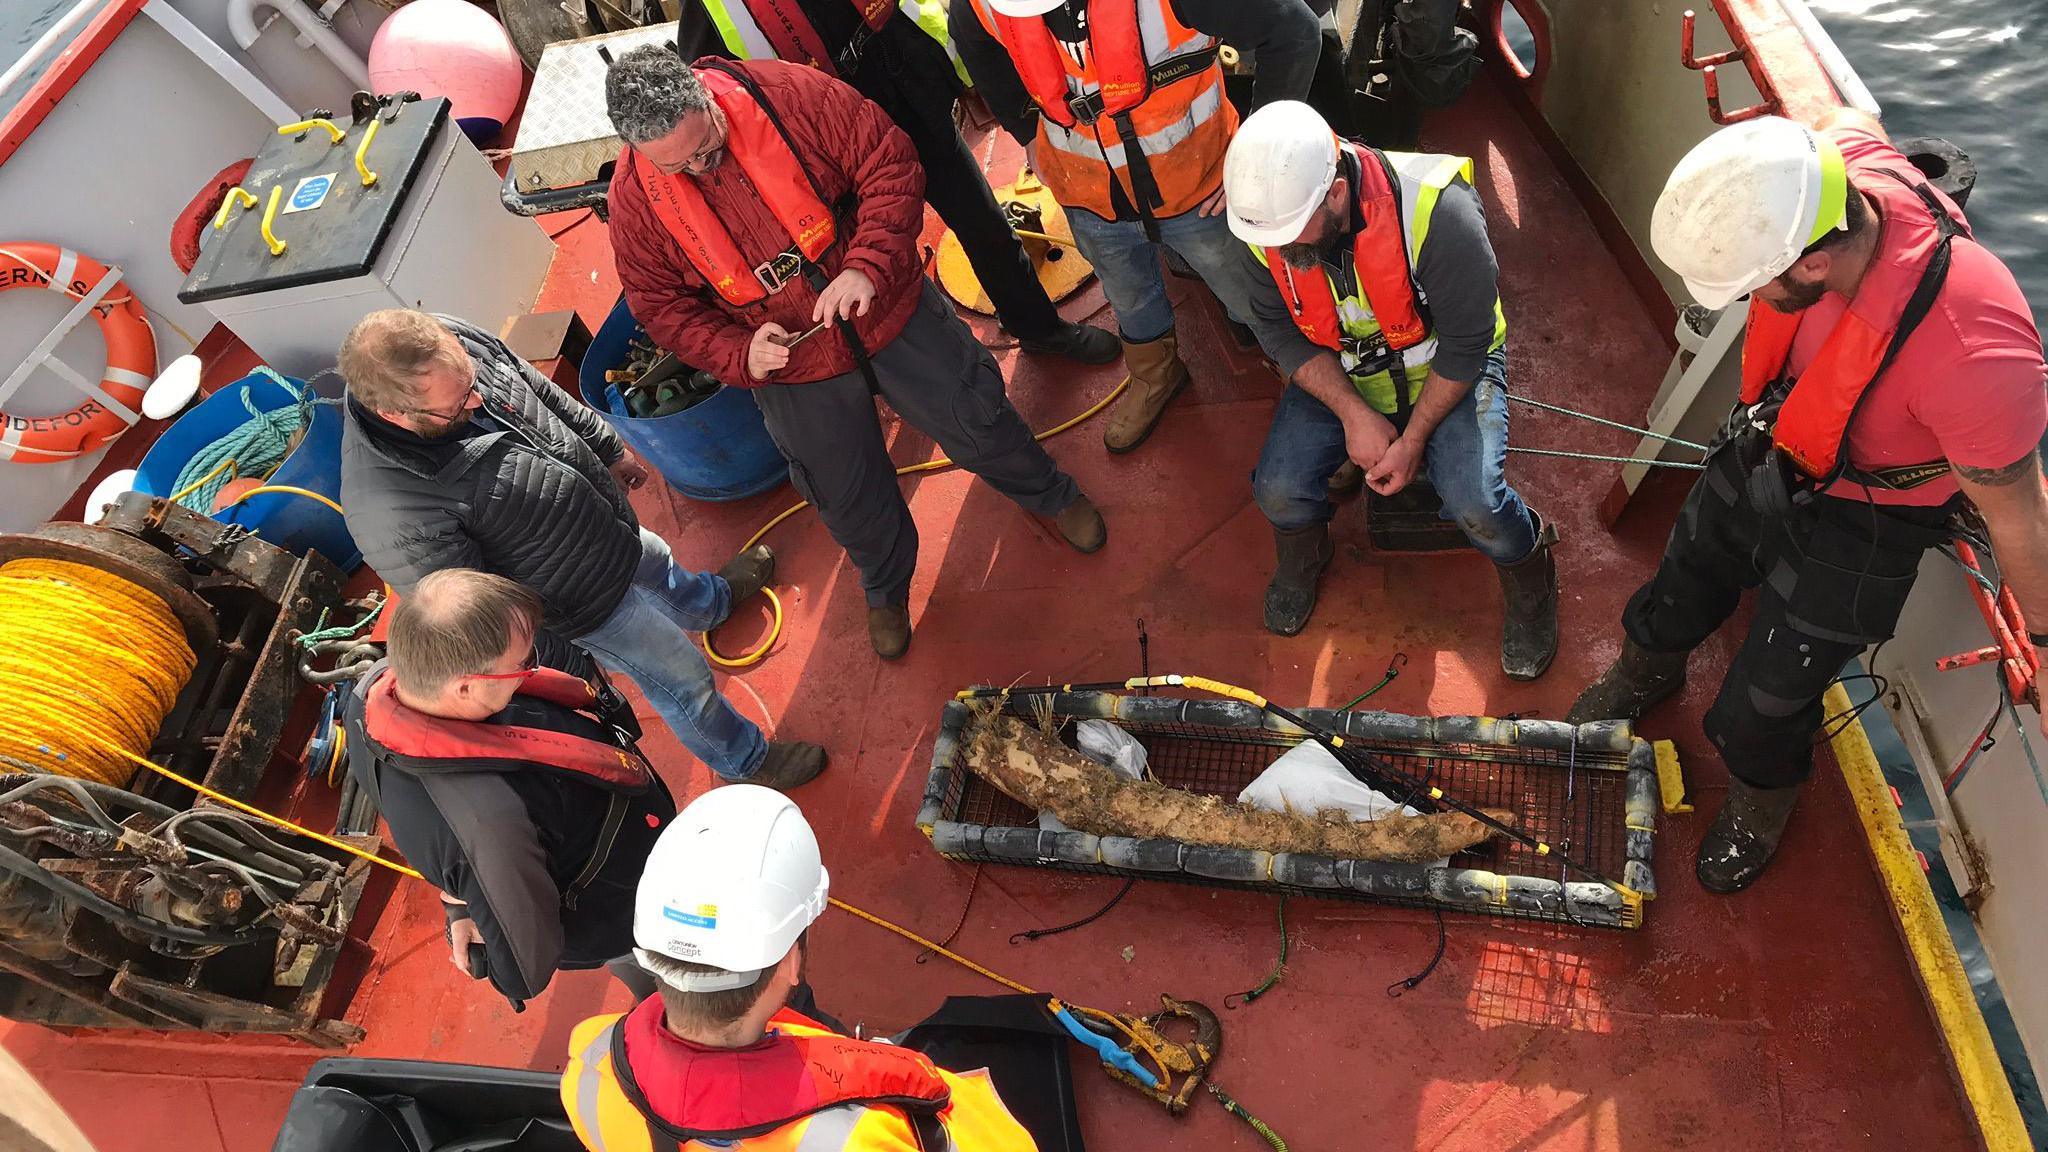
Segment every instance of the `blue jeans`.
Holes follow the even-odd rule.
[[[1457,523],[1475,548],[1500,565],[1525,559],[1536,545],[1532,514],[1504,476],[1508,434],[1504,349],[1495,351],[1469,392],[1434,429],[1425,448],[1424,470],[1442,499],[1441,518]],[[1292,383],[1284,391],[1253,476],[1254,499],[1276,530],[1293,531],[1330,520],[1334,511],[1326,490],[1327,480],[1348,458],[1342,422],[1326,405]]]
[[[730,611],[731,590],[718,575],[679,569],[665,540],[642,527],[642,557],[631,586],[611,616],[596,629],[576,640],[608,667],[625,674],[637,684],[682,744],[726,781],[744,780],[757,771],[766,753],[766,740],[758,726],[738,713],[718,692],[709,666],[688,633],[705,631],[720,624]]]
[[[1122,338],[1131,343],[1145,343],[1159,338],[1173,326],[1173,314],[1162,273],[1158,246],[1147,239],[1141,221],[1109,221],[1084,209],[1069,209],[1067,215],[1079,250],[1091,262],[1116,315]],[[1254,292],[1278,293],[1269,275],[1245,256],[1245,244],[1230,232],[1224,213],[1206,218],[1193,210],[1158,222],[1162,243],[1176,251],[1195,269],[1234,321],[1249,324],[1252,313],[1249,302]]]

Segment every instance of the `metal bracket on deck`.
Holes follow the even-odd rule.
[[[1709,115],[1716,124],[1728,125],[1767,115],[1781,114],[1782,104],[1768,73],[1754,63],[1747,32],[1742,22],[1731,17],[1726,6],[1727,0],[1713,0],[1716,10],[1735,45],[1731,49],[1702,58],[1695,56],[1695,11],[1687,10],[1682,13],[1681,36],[1681,63],[1688,69],[1702,72]],[[1733,62],[1741,62],[1760,94],[1760,100],[1755,104],[1730,112],[1722,109],[1717,68]]]

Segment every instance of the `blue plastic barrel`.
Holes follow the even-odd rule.
[[[155,496],[170,496],[186,463],[204,448],[251,419],[242,399],[245,387],[255,409],[267,411],[297,404],[293,394],[258,372],[219,390],[185,413],[156,440],[138,466],[133,489]],[[298,554],[315,549],[346,573],[355,569],[363,559],[341,515],[322,503],[292,493],[259,494],[214,515],[215,519],[247,527],[265,541]],[[314,404],[310,425],[300,443],[264,483],[306,489],[339,501],[342,413],[338,404]],[[304,383],[294,379],[290,384],[303,390]]]
[[[715,502],[741,499],[772,490],[787,479],[787,465],[764,427],[763,418],[749,390],[723,386],[708,398],[676,414],[649,418],[632,417],[619,389],[605,381],[605,373],[626,363],[630,341],[643,334],[622,297],[595,336],[580,366],[579,381],[584,398],[601,412],[622,438],[677,491],[696,500]]]

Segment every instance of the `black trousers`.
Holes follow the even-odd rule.
[[[1757,588],[1755,617],[1702,725],[1731,774],[1759,788],[1797,786],[1812,769],[1811,749],[1822,721],[1822,696],[1848,660],[1893,634],[1925,549],[1945,538],[1946,510],[1887,506],[1823,495],[1783,520],[1760,513],[1746,483],[1751,454],[1729,444],[1714,453],[1687,498],[1654,578],[1635,593],[1624,612],[1624,629],[1644,649],[1666,653],[1691,651],[1726,621],[1746,589]]]

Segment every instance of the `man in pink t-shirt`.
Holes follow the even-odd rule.
[[[2048,368],[2027,302],[2007,268],[1971,238],[1961,212],[1892,147],[1875,119],[1844,108],[1813,129],[1770,116],[1723,129],[1694,148],[1671,175],[1652,219],[1653,246],[1707,308],[1752,296],[1744,350],[1746,399],[1685,502],[1657,572],[1626,607],[1621,657],[1581,694],[1568,719],[1634,718],[1683,684],[1688,654],[1728,619],[1746,588],[1758,589],[1754,620],[1702,725],[1730,772],[1729,795],[1699,851],[1695,873],[1707,889],[1730,893],[1749,886],[1771,861],[1811,766],[1823,695],[1847,661],[1892,635],[1926,549],[1947,539],[1953,514],[1972,503],[1991,530],[2003,574],[2029,618],[2048,626],[2048,508],[2038,447],[2048,427]]]

